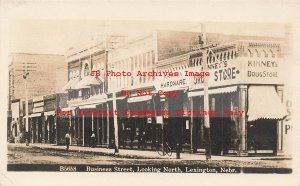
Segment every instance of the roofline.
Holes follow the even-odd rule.
[[[45,53],[31,53],[19,52],[21,53],[17,52],[11,52],[10,56],[11,55],[16,54],[31,55],[44,55],[59,56],[65,56],[62,54],[51,54],[47,53],[49,54]]]
[[[225,47],[232,45],[235,45],[241,43],[253,42],[262,43],[268,43],[272,44],[272,43],[281,45],[285,42],[281,41],[279,41],[273,40],[275,41],[263,40],[244,40],[243,39],[239,40],[231,41],[227,43],[222,43],[216,46],[211,48],[213,50],[220,48]],[[199,52],[201,50],[197,50],[189,52],[190,54],[194,54]]]
[[[134,38],[126,42],[119,44],[121,45],[115,46],[117,47],[111,50],[115,50],[129,47],[129,46],[144,40],[149,38],[153,37],[153,33],[149,34],[142,35],[136,38]],[[109,48],[108,50],[110,50]]]

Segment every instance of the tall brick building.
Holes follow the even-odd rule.
[[[43,54],[17,53],[12,53],[10,57],[9,72],[9,86],[8,119],[8,138],[13,127],[10,123],[19,123],[20,118],[19,117],[20,109],[22,108],[22,104],[20,104],[20,101],[25,100],[25,79],[23,78],[25,66],[26,63],[29,67],[29,73],[27,77],[27,81],[28,99],[56,93],[58,89],[60,91],[62,87],[67,81],[67,74],[66,76],[67,64],[64,55]],[[17,136],[20,130],[17,126],[13,133]]]
[[[62,55],[40,54],[15,53],[14,53],[11,56],[11,62],[9,68],[9,92],[10,100],[19,99],[25,99],[25,94],[24,90],[25,88],[23,74],[24,72],[20,71],[23,67],[23,63],[27,62],[29,66],[34,66],[36,70],[35,72],[29,72],[27,79],[28,85],[28,97],[33,97],[40,96],[48,94],[55,93],[56,89],[62,87],[56,87],[57,83],[56,82],[57,73],[57,69],[64,67],[67,69],[67,65],[65,61],[65,57]],[[63,78],[60,80],[67,82],[67,77]],[[63,82],[59,84],[64,84]]]

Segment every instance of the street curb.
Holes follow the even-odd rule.
[[[133,154],[127,154],[123,152],[120,148],[121,153],[115,154],[113,153],[114,149],[111,149],[111,152],[96,151],[92,148],[74,149],[73,150],[71,145],[69,150],[67,151],[69,152],[76,152],[86,154],[98,155],[103,156],[107,156],[119,158],[141,159],[158,159],[173,160],[177,160],[176,157],[162,156],[155,155],[155,150],[150,152],[154,154],[149,155],[143,154],[145,155]],[[288,156],[270,157],[256,157],[252,156],[254,157],[247,157],[247,161],[269,160],[277,161],[292,160],[292,157]],[[33,144],[32,143],[29,147],[38,149],[49,150],[55,150],[61,152],[68,152],[66,151],[65,146],[49,145],[51,146],[40,146]],[[237,157],[234,157],[234,159],[221,159],[227,161],[237,160],[242,161],[244,160]],[[195,160],[192,158],[193,159],[185,158],[181,158],[181,160]],[[23,145],[17,144],[12,144],[17,146],[24,147]],[[220,160],[217,157],[216,160]],[[78,146],[73,146],[73,147],[77,147]],[[98,148],[93,148],[96,149]]]
[[[92,154],[96,155],[107,156],[123,158],[140,159],[173,159],[171,158],[154,157],[139,155],[135,155],[123,154],[117,153],[119,154],[114,154],[113,152],[109,153],[96,151],[89,150],[83,149],[85,150],[80,150],[70,149],[68,150],[59,148],[43,147],[35,146],[31,146],[34,148],[36,148],[46,150],[56,150],[60,152],[75,152],[87,154]]]

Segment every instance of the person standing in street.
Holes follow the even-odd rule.
[[[70,136],[68,131],[65,136],[66,144],[66,150],[70,149],[69,148],[70,142]]]

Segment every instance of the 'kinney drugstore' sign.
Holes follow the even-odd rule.
[[[241,61],[243,72],[243,83],[252,84],[282,84],[282,77],[283,69],[282,60],[281,60],[277,58],[268,58],[264,59],[260,58],[239,58],[239,61]]]

